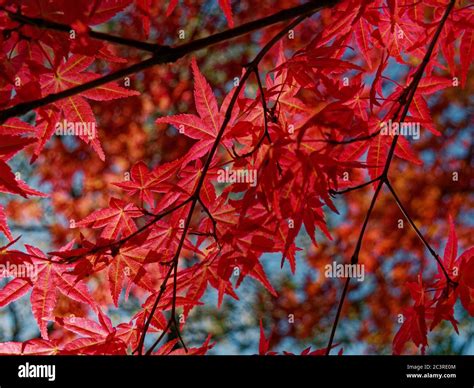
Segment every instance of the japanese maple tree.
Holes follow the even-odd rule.
[[[288,336],[307,344],[301,355],[343,354],[351,340],[337,334],[351,323],[357,340],[367,345],[367,352],[425,353],[430,345],[429,336],[437,331],[462,332],[474,315],[474,248],[472,238],[472,117],[466,113],[473,96],[472,61],[474,54],[474,13],[471,3],[461,0],[323,0],[214,1],[92,0],[0,0],[0,224],[2,284],[0,306],[15,316],[15,304],[26,299],[37,326],[36,336],[3,338],[0,354],[136,354],[140,355],[205,354],[220,341],[210,330],[196,344],[186,341],[187,329],[211,303],[219,310],[233,299],[238,306],[242,288],[254,291],[254,329],[261,334],[252,351],[277,355],[276,346]],[[286,283],[269,274],[270,260],[293,275]],[[260,286],[251,288],[247,279],[252,279]]]

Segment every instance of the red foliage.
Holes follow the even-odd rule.
[[[230,0],[217,2],[229,28],[242,24],[246,28],[235,35],[251,46],[257,41],[258,54],[248,61],[243,53],[241,66],[230,64],[225,70],[233,88],[213,83],[208,62],[193,52],[217,43],[191,34],[188,43],[169,44],[166,33],[180,29],[180,17],[196,18],[200,8],[191,2],[168,1],[166,6],[148,0],[98,1],[32,1],[0,0],[0,192],[12,195],[11,206],[0,205],[0,232],[11,242],[0,249],[0,264],[35,267],[36,276],[17,275],[0,290],[0,306],[7,306],[31,291],[30,304],[42,338],[0,344],[0,354],[204,354],[214,346],[209,336],[200,347],[188,349],[180,336],[186,321],[210,287],[217,291],[219,308],[226,294],[238,300],[236,289],[248,275],[258,281],[275,298],[286,291],[273,288],[260,260],[265,253],[280,253],[282,267],[287,260],[292,272],[297,271],[298,236],[307,235],[316,250],[320,233],[341,246],[352,244],[345,262],[358,265],[372,213],[384,187],[412,226],[439,270],[433,278],[421,273],[405,285],[414,303],[403,311],[404,320],[393,340],[393,353],[400,354],[409,340],[424,352],[428,344],[428,333],[446,320],[458,331],[453,307],[458,300],[470,316],[474,316],[474,246],[459,254],[454,219],[450,218],[443,258],[436,253],[438,247],[423,236],[388,172],[427,168],[422,154],[407,135],[383,131],[387,123],[422,125],[422,136],[443,137],[439,112],[430,111],[429,100],[457,89],[469,90],[469,71],[474,52],[473,9],[458,1],[317,1],[298,6],[292,1],[271,1],[270,8],[232,10]],[[63,247],[47,254],[31,244],[17,250],[19,233],[8,225],[18,205],[15,197],[48,197],[55,213],[69,220],[69,229],[59,222],[51,227],[52,241]],[[350,235],[325,222],[329,213],[340,214],[334,196],[372,186],[371,201],[347,199],[348,208],[365,208],[360,235]],[[15,173],[11,159],[21,151],[30,156],[32,171],[53,189],[47,195],[31,187]],[[119,306],[132,294],[142,305],[128,321],[114,325],[107,313],[109,305]],[[265,16],[294,6],[293,12],[282,12],[279,20],[290,24],[270,27],[257,37],[248,37],[245,21],[258,20],[258,30],[266,26]],[[190,56],[190,65],[178,62],[185,73],[190,69],[193,81],[160,65]],[[304,355],[328,354],[333,347],[339,312],[327,348],[302,351]],[[98,32],[93,27],[107,23],[120,26],[121,37]],[[275,355],[260,323],[259,353]],[[210,48],[208,56],[218,55],[232,36],[219,37],[220,48]],[[75,197],[73,180],[82,172],[83,192]],[[154,345],[145,349],[145,337],[154,332],[161,333]],[[143,41],[151,31],[160,32],[157,44]],[[366,262],[367,273],[376,274],[376,265]],[[175,337],[156,348],[167,333]],[[333,291],[329,291],[331,303],[338,304]],[[366,236],[371,241],[383,239],[380,229],[376,238]],[[72,145],[63,135],[74,135]],[[207,31],[215,32],[211,22]]]

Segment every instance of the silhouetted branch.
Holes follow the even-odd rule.
[[[174,62],[190,53],[239,37],[274,24],[289,20],[304,14],[313,13],[322,8],[336,4],[339,0],[319,0],[317,1],[311,1],[301,5],[278,12],[274,14],[210,36],[179,45],[174,47],[162,46],[155,47],[152,57],[132,65],[78,86],[70,88],[60,92],[50,94],[44,97],[31,101],[20,103],[4,110],[0,111],[0,124],[9,118],[25,114],[32,110],[58,101],[65,98],[73,96],[108,83],[142,71],[156,65]]]

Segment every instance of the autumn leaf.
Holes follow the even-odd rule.
[[[135,205],[126,203],[126,202],[115,198],[111,198],[108,208],[97,210],[76,224],[77,227],[83,227],[90,226],[93,228],[103,228],[101,235],[102,238],[112,240],[116,238],[120,235],[129,235],[137,230],[136,224],[134,223],[133,219],[142,215],[142,212]]]
[[[74,300],[94,307],[95,303],[91,297],[84,281],[77,281],[74,275],[68,273],[67,267],[48,260],[46,256],[38,249],[27,245],[28,253],[34,257],[32,269],[36,274],[31,274],[30,279],[35,281],[26,283],[13,279],[14,285],[10,286],[9,289],[16,289],[14,298],[24,295],[26,287],[31,288],[31,295],[30,299],[33,314],[40,329],[42,338],[47,339],[49,338],[47,327],[48,321],[54,321],[54,316],[53,311],[58,301],[58,292]]]
[[[208,153],[212,146],[216,138],[223,120],[223,115],[225,112],[219,111],[218,104],[209,84],[199,70],[195,59],[193,58],[191,63],[194,79],[194,96],[195,104],[198,116],[191,114],[180,114],[156,119],[157,124],[165,123],[170,124],[177,128],[180,133],[184,133],[188,137],[198,140],[189,151],[183,163],[186,164]]]
[[[21,195],[26,198],[29,196],[35,196],[46,197],[46,195],[29,187],[25,182],[20,179],[16,178],[8,164],[1,159],[0,160],[0,192],[15,194]]]
[[[7,219],[4,207],[1,204],[0,206],[0,230],[10,241],[14,239],[13,238],[10,230],[8,226]]]
[[[470,223],[472,139],[469,135],[473,41],[472,7],[453,1],[371,1],[271,2],[263,4],[222,0],[212,2],[131,0],[64,0],[30,1],[10,0],[0,8],[0,193],[0,266],[5,278],[0,287],[0,307],[9,324],[0,347],[0,354],[47,355],[204,355],[217,345],[216,353],[249,345],[235,332],[259,331],[258,353],[292,355],[342,354],[344,341],[352,340],[351,351],[393,354],[437,352],[451,342],[453,354],[462,351],[469,317],[474,316],[474,262]],[[361,264],[365,270],[362,283],[331,279],[324,270],[331,262]],[[422,131],[398,135],[381,130],[388,123]],[[293,341],[328,344],[319,349],[305,345],[298,351],[282,348]],[[32,316],[18,313],[20,304],[31,308]],[[271,331],[265,336],[263,320]]]
[[[119,86],[112,82],[84,92],[77,96],[67,98],[58,104],[66,121],[82,125],[85,129],[93,126],[94,130],[94,134],[86,133],[79,136],[82,140],[91,145],[100,158],[104,161],[105,157],[98,136],[95,117],[89,104],[84,98],[101,101],[114,99],[137,95],[138,92],[129,90]],[[68,60],[55,68],[53,72],[43,74],[41,78],[42,92],[44,96],[62,91],[91,81],[99,77],[96,73],[84,71],[94,63],[94,58],[81,55],[72,55]],[[45,142],[53,134],[51,126],[56,124],[49,124],[51,129],[44,132],[42,143],[44,147]],[[38,155],[42,148],[38,148],[37,153]]]

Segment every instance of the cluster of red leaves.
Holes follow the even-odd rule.
[[[151,333],[170,330],[165,313],[181,310],[185,321],[209,287],[217,290],[219,307],[226,294],[238,300],[235,290],[248,275],[261,283],[273,295],[278,294],[267,278],[260,260],[264,253],[280,253],[282,266],[287,260],[293,273],[296,269],[296,238],[304,228],[315,246],[317,229],[330,238],[323,208],[338,212],[329,192],[361,184],[364,177],[345,179],[347,171],[364,170],[372,180],[381,175],[394,137],[380,135],[380,125],[393,117],[398,102],[415,72],[415,65],[402,83],[391,81],[389,58],[405,65],[421,61],[448,2],[444,1],[412,2],[347,0],[321,13],[323,26],[306,45],[287,59],[283,42],[275,52],[272,69],[251,98],[243,89],[233,103],[233,88],[220,104],[194,58],[191,63],[196,114],[186,113],[156,119],[159,131],[173,125],[178,133],[196,141],[185,155],[168,163],[149,166],[141,161],[132,166],[129,178],[114,185],[122,190],[120,198],[111,198],[108,206],[98,209],[74,225],[85,232],[59,250],[46,255],[36,247],[26,246],[26,252],[9,248],[17,241],[9,230],[4,208],[0,206],[0,230],[12,242],[1,249],[0,263],[30,264],[39,270],[37,278],[15,277],[0,292],[0,306],[8,305],[31,291],[31,307],[43,338],[20,343],[1,343],[0,353],[47,354],[125,354],[136,348],[149,320]],[[107,21],[133,3],[131,1],[75,1],[73,6],[66,2],[0,1],[1,57],[0,104],[6,108],[53,94],[100,77],[99,62],[113,67],[127,61],[115,55],[109,44],[89,38],[90,27]],[[88,100],[101,101],[139,95],[116,82],[111,82],[35,110],[34,124],[12,118],[0,124],[0,192],[24,196],[45,196],[16,178],[7,162],[27,146],[34,163],[55,132],[56,124],[63,121],[96,125],[96,119]],[[431,287],[439,289],[430,299],[421,280],[409,286],[416,304],[405,312],[407,318],[394,340],[394,352],[398,353],[409,339],[423,348],[427,345],[426,333],[444,319],[456,324],[452,308],[458,297],[472,316],[474,294],[472,248],[456,259],[457,247],[453,226],[442,263],[458,285],[454,288],[441,276]],[[473,18],[469,8],[458,6],[447,20],[431,60],[415,94],[406,122],[417,122],[437,136],[440,132],[429,113],[426,98],[453,85],[453,79],[438,75],[440,69],[459,76],[461,85],[465,85],[473,52]],[[77,39],[58,39],[61,33],[17,24],[6,10],[21,9],[22,14],[68,24],[80,33]],[[131,293],[140,298],[143,307],[130,320],[115,327],[102,311],[110,301],[117,307]],[[60,295],[88,306],[99,322],[83,317],[58,316],[55,312]],[[415,164],[423,164],[405,137],[399,137],[394,156]],[[254,182],[222,182],[218,177],[227,169],[256,174]],[[105,275],[110,295],[91,296],[88,279],[103,280]],[[90,145],[101,160],[106,159],[99,138],[83,135],[78,138]],[[148,30],[150,1],[141,0],[134,3]],[[186,262],[168,282],[168,276],[175,252],[181,252],[180,260]],[[154,354],[173,354],[177,339],[163,345]],[[230,26],[234,25],[229,1],[219,1]],[[357,47],[361,54],[358,63],[347,58],[347,47]],[[189,351],[200,355],[212,347],[209,337],[201,347]],[[454,62],[453,41],[460,40],[460,57]],[[165,12],[170,15],[178,3],[171,0]],[[268,342],[262,340],[259,353],[268,353]],[[239,276],[235,284],[230,280],[237,267]],[[204,169],[209,154],[213,156],[208,169]],[[193,199],[197,199],[199,213],[194,211]]]
[[[458,256],[458,243],[452,218],[450,218],[449,228],[450,230],[442,261],[446,270],[455,284],[449,283],[440,269],[435,282],[431,284],[424,284],[420,273],[417,282],[407,284],[415,304],[404,311],[404,321],[393,341],[393,352],[400,355],[406,342],[411,341],[424,352],[428,343],[427,336],[428,330],[432,330],[444,320],[450,321],[454,328],[458,333],[457,322],[454,317],[454,306],[459,297],[464,308],[468,311],[470,316],[474,316],[474,246],[468,249]]]

